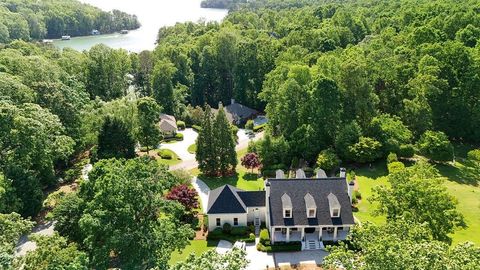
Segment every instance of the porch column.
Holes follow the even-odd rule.
[[[319,241],[320,241],[322,237],[322,233],[323,229],[320,225],[319,230]]]
[[[336,241],[337,239],[337,227],[334,227],[334,233],[333,240]]]
[[[302,227],[301,232],[301,240],[302,242],[305,236],[305,229],[306,228]]]
[[[286,242],[289,242],[290,234],[290,229],[291,228],[287,227],[286,236]]]

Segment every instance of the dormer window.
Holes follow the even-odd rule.
[[[292,204],[290,196],[288,196],[285,192],[281,198],[282,201],[283,213],[284,218],[292,218]]]
[[[304,198],[305,202],[307,218],[315,218],[316,216],[316,211],[317,207],[315,201],[313,197],[310,193],[307,193]]]
[[[335,218],[340,217],[340,212],[341,206],[339,202],[337,197],[332,193],[330,193],[327,197],[329,203],[330,213],[332,218]]]

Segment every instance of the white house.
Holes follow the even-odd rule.
[[[354,221],[351,204],[353,191],[353,182],[347,183],[345,170],[341,169],[340,177],[302,178],[302,172],[297,171],[297,179],[285,179],[283,173],[278,172],[276,176],[282,178],[268,179],[265,183],[265,191],[244,191],[228,185],[210,191],[207,211],[210,231],[227,223],[233,226],[245,226],[250,222],[259,227],[262,222],[266,222],[266,226],[269,230],[271,243],[298,241],[302,242],[302,249],[319,249],[323,247],[323,241],[336,241],[345,239],[350,229],[354,225]],[[324,172],[318,174],[323,176]]]

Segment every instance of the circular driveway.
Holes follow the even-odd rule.
[[[167,149],[171,150],[177,154],[182,161],[183,162],[195,160],[195,154],[192,154],[188,152],[188,147],[191,145],[196,143],[196,140],[198,136],[198,133],[192,129],[191,128],[187,128],[187,129],[177,132],[183,134],[184,138],[183,141],[181,141],[173,143],[164,143],[160,145],[161,150],[162,149]]]

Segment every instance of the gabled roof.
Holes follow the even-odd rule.
[[[282,204],[282,209],[290,209],[292,208],[292,204],[291,199],[286,193],[284,193],[281,198]]]
[[[207,214],[212,214],[247,213],[247,207],[265,207],[265,191],[244,191],[230,185],[225,185],[211,191],[210,190],[208,202]]]
[[[159,125],[161,130],[165,132],[169,132],[176,131],[177,129],[176,120],[174,116],[165,114],[161,114],[160,117],[160,121]]]
[[[332,193],[330,193],[327,197],[329,203],[329,207],[333,209],[337,208],[337,209],[341,207],[341,205],[338,200],[337,196],[336,196]]]
[[[306,207],[308,209],[317,208],[315,201],[315,200],[311,194],[309,193],[307,193],[304,198]]]
[[[237,103],[233,103],[225,107],[225,111],[233,116],[233,120],[241,119],[245,119],[249,118],[258,113],[259,112],[255,110],[241,104]]]
[[[234,186],[226,185],[211,191],[210,190],[208,203],[207,214],[216,213],[246,213],[246,206],[241,199],[237,193],[237,190]]]
[[[305,226],[332,225],[353,225],[354,223],[350,200],[348,196],[348,190],[345,178],[323,178],[319,179],[269,179],[270,189],[270,195],[269,199],[271,226],[290,226],[301,225]],[[328,196],[331,194],[335,196],[341,208],[340,217],[331,217],[329,202]],[[292,218],[283,218],[283,199],[284,193],[290,197],[292,205]],[[309,200],[307,194],[311,194],[316,206],[316,218],[308,218],[306,211]]]

